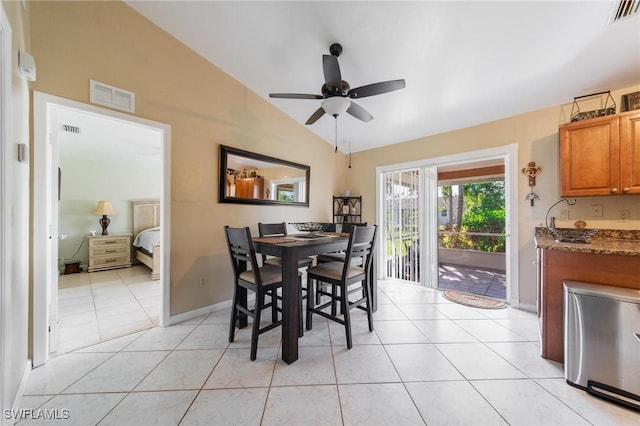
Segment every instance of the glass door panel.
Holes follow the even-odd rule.
[[[420,208],[420,169],[407,170],[388,172],[383,174],[384,186],[383,202],[384,226],[383,232],[384,238],[384,249],[386,277],[400,279],[420,283],[420,240],[419,236]]]

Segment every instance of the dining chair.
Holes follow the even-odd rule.
[[[332,288],[325,293],[330,300],[316,307],[314,298],[307,298],[306,325],[307,330],[312,330],[312,315],[316,314],[341,324],[345,327],[347,346],[350,350],[352,343],[350,309],[357,308],[363,310],[367,313],[369,331],[373,332],[373,326],[371,300],[371,288],[369,280],[373,256],[377,225],[352,227],[344,262],[337,261],[322,263],[307,270],[307,294],[314,294],[314,284],[326,284]],[[362,265],[358,266],[352,264],[351,258],[359,257],[363,259]],[[349,295],[358,292],[362,292],[357,300],[350,300]],[[340,304],[341,315],[336,314],[336,303]],[[331,307],[330,313],[324,312],[327,307]],[[358,287],[350,287],[359,283]]]
[[[336,261],[345,262],[345,251],[339,251],[341,252],[330,253],[319,255],[316,258],[317,264]],[[350,233],[354,226],[367,226],[367,222],[363,223],[349,223],[335,224],[337,225],[336,229],[340,229],[340,232],[345,233]],[[320,304],[321,298],[326,291],[326,285],[322,284],[316,287],[315,297],[316,299],[316,304]],[[356,257],[351,260],[351,262],[356,265],[362,265],[362,258]]]
[[[286,222],[282,222],[280,223],[258,223],[259,237],[285,237],[288,235]],[[277,257],[268,257],[262,253],[262,260],[264,264],[282,265],[281,259]],[[305,257],[298,260],[298,268],[308,267],[312,265],[313,259],[309,257]]]
[[[340,252],[324,254],[317,256],[317,262],[319,263],[335,261],[345,261],[345,255],[344,250]],[[341,226],[340,232],[345,233],[350,233],[352,228],[358,226],[366,226],[368,225],[367,221],[362,223],[350,223],[336,224]],[[360,262],[360,260],[356,258],[352,260],[355,262]]]
[[[277,294],[277,290],[283,287],[282,270],[280,266],[268,264],[259,267],[249,228],[233,228],[225,226],[225,233],[234,275],[234,287],[229,334],[229,342],[233,342],[235,333],[235,326],[241,312],[253,319],[250,360],[255,361],[257,354],[258,335],[282,325],[282,319],[278,320],[278,312],[282,312],[282,308],[278,306],[278,301],[282,302],[282,298]],[[255,309],[250,309],[241,302],[240,295],[242,288],[255,293]],[[271,323],[260,328],[262,309],[271,308]],[[270,302],[265,304],[266,296],[270,297]],[[301,324],[301,316],[298,320]]]

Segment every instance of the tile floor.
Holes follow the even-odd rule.
[[[85,272],[59,276],[58,287],[58,354],[64,353],[135,332],[153,327],[159,323],[160,301],[160,281],[151,281],[148,267],[141,265],[137,265],[132,267],[91,273]]]
[[[314,328],[300,339],[299,361],[287,366],[279,357],[280,329],[261,334],[257,361],[249,362],[249,329],[238,330],[234,343],[227,343],[228,309],[166,328],[157,327],[52,358],[48,364],[32,371],[21,403],[26,413],[48,413],[59,420],[23,419],[18,425],[38,424],[129,425],[218,425],[237,424],[260,425],[533,425],[640,425],[640,414],[594,398],[566,384],[561,365],[540,358],[536,315],[515,309],[481,310],[454,304],[443,298],[439,291],[390,281],[379,282],[379,308],[375,316],[375,332],[369,334],[364,314],[354,310],[354,348],[346,350],[343,327],[314,316]]]

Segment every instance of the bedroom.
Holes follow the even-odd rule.
[[[155,226],[159,219],[152,212],[159,212],[157,201],[160,197],[162,177],[160,143],[157,134],[139,126],[80,111],[60,108],[56,114],[60,185],[58,209],[59,246],[58,251],[59,282],[58,305],[58,354],[66,351],[150,327],[158,323],[160,296],[159,273],[136,260],[138,250],[131,245],[140,230]],[[124,237],[129,246],[126,265],[133,259],[133,267],[115,268],[109,266],[110,258],[94,266],[89,274],[89,241],[100,242],[104,240],[98,216],[94,213],[99,200],[109,200],[116,213],[108,216],[110,220],[107,231],[110,237]],[[95,232],[96,237],[87,238]]]

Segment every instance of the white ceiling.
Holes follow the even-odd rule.
[[[347,114],[338,118],[338,138],[340,149],[346,153],[350,142],[354,152],[415,139],[572,101],[573,97],[640,84],[640,15],[609,24],[614,1],[473,1],[469,2],[337,1],[274,2],[270,1],[126,1],[129,5],[227,73],[303,125],[320,104],[320,100],[270,99],[267,94],[275,92],[319,94],[323,81],[322,56],[335,41],[343,45],[343,52],[339,59],[343,79],[353,87],[400,78],[406,79],[406,89],[361,99],[356,102],[375,116],[373,121],[364,123]],[[308,128],[332,145],[334,141],[334,119],[326,115]]]
[[[124,121],[73,109],[60,107],[55,109],[54,119],[58,145],[58,154],[61,159],[71,159],[83,161],[101,162],[129,166],[134,166],[142,170],[152,168],[160,169],[161,163],[161,146],[162,136],[158,130]],[[78,133],[63,131],[63,125],[75,126],[79,129]]]

